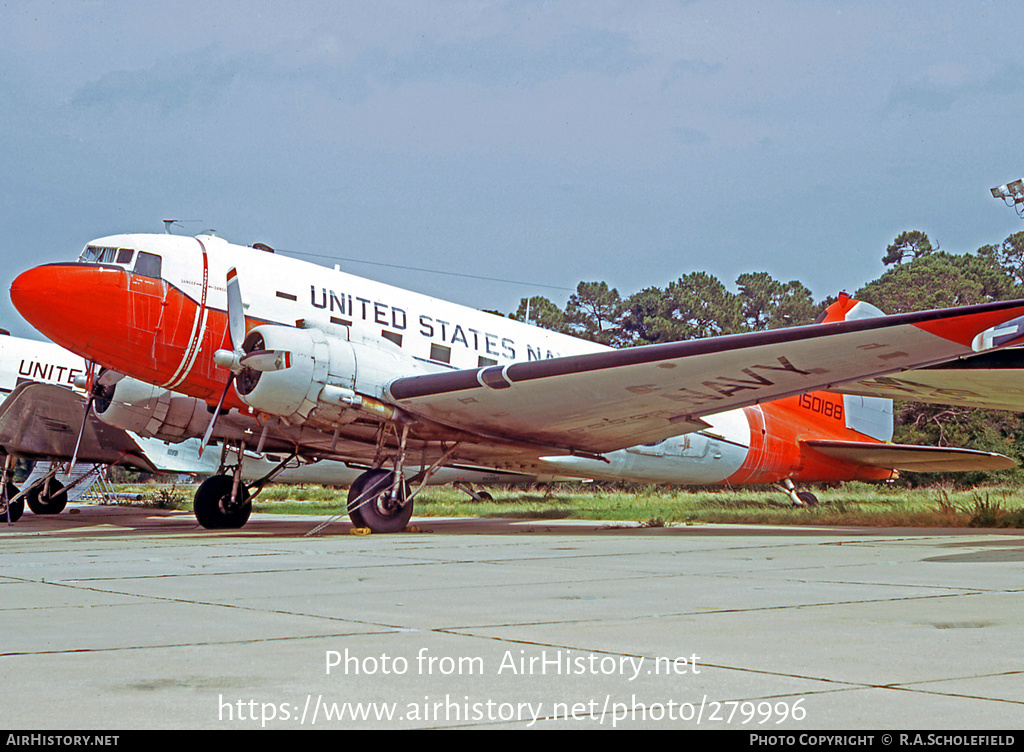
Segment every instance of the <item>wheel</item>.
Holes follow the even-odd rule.
[[[34,514],[57,514],[64,510],[67,503],[67,494],[62,483],[55,478],[51,478],[44,484],[35,486],[27,491],[24,498]]]
[[[813,507],[818,505],[818,498],[812,493],[808,491],[797,492],[797,496],[805,507]]]
[[[390,493],[394,477],[393,471],[381,468],[365,472],[357,478],[350,488],[348,496],[348,512],[354,526],[368,528],[375,533],[390,533],[405,530],[413,511],[413,503],[405,501],[408,491],[408,486],[404,481],[399,484],[398,500],[392,501]]]
[[[478,501],[487,502],[493,501],[493,496],[489,492],[485,491],[479,491],[476,495]]]
[[[0,513],[0,522],[6,522],[13,523],[18,521],[23,514],[25,505],[24,497],[13,502],[8,501],[18,495],[18,489],[12,482],[8,482],[6,486],[6,490],[0,503],[0,508],[4,509]]]
[[[252,507],[247,487],[240,483],[234,505],[230,502],[233,483],[233,477],[229,475],[215,475],[207,479],[196,491],[193,507],[196,518],[200,525],[207,529],[237,529],[243,527],[250,516]]]

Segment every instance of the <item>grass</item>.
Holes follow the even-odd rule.
[[[722,523],[764,525],[809,525],[879,527],[1024,527],[1024,488],[1000,486],[962,490],[940,487],[910,489],[898,486],[851,483],[815,490],[820,505],[812,508],[794,508],[786,495],[774,489],[752,488],[674,489],[663,486],[630,485],[621,487],[568,482],[547,488],[490,488],[494,501],[477,502],[451,487],[428,487],[416,497],[416,515],[422,517],[483,517],[530,519],[567,519],[633,521],[651,528],[682,524]],[[322,515],[343,513],[348,491],[318,486],[275,486],[267,487],[254,501],[255,512]],[[170,491],[151,485],[120,488],[142,492],[145,505],[189,510],[195,487],[179,486]]]

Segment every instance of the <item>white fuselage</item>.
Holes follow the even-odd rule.
[[[387,340],[415,363],[416,370],[390,377],[537,360],[609,350],[605,346],[353,275],[249,247],[238,246],[212,236],[128,235],[95,239],[87,248],[125,248],[160,256],[162,278],[204,307],[195,317],[190,344],[170,380],[159,385],[172,390],[187,379],[201,349],[210,317],[205,310],[227,310],[226,279],[229,269],[237,267],[247,320],[290,326],[299,323],[345,339]],[[677,483],[711,483],[725,481],[742,463],[750,443],[750,429],[742,411],[730,411],[709,419],[710,429],[666,440],[654,446],[637,446],[607,454],[608,463],[579,457],[555,456],[544,458],[554,472],[586,477]],[[138,261],[128,256],[126,269]]]

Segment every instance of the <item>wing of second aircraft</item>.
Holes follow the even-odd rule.
[[[0,446],[8,453],[34,459],[70,459],[74,451],[82,419],[85,415],[85,400],[67,388],[51,384],[27,382],[17,386],[0,406]],[[150,471],[156,470],[133,439],[124,430],[107,425],[90,413],[78,455],[79,462],[110,464],[128,464]]]

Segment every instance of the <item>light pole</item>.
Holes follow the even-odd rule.
[[[992,188],[991,193],[994,198],[1001,199],[1009,206],[1013,206],[1017,212],[1018,216],[1024,218],[1024,179],[1019,179],[1010,183]]]

